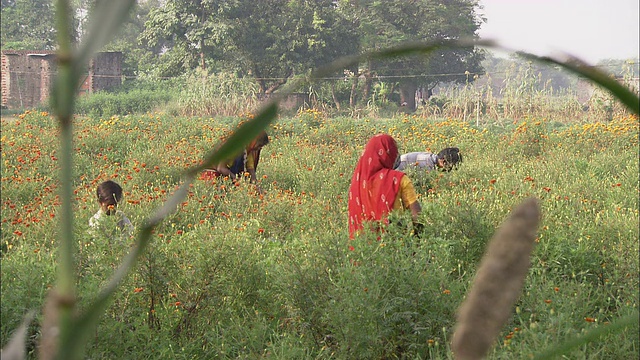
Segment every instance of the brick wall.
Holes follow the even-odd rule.
[[[49,98],[51,85],[55,74],[56,68],[55,51],[2,50],[1,56],[2,74],[1,78],[2,106],[9,108],[30,108],[40,105]],[[92,92],[100,90],[108,90],[121,84],[121,72],[122,52],[108,52],[106,53],[98,53],[89,65],[89,72],[82,76],[81,81],[80,92]]]
[[[0,57],[0,76],[1,78],[0,83],[1,101],[0,103],[3,109],[7,107],[9,90],[9,84],[11,79],[9,70],[9,58],[4,53]]]
[[[122,71],[121,67],[122,61],[122,52],[103,52],[97,54],[91,62],[89,68],[89,76],[91,79],[91,92],[102,90],[108,90],[121,85],[122,79],[121,80]]]

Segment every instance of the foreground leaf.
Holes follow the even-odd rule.
[[[0,358],[4,360],[22,360],[26,358],[26,345],[25,347],[27,329],[34,317],[34,313],[30,311],[25,317],[19,328],[16,331],[8,343],[0,352]]]
[[[483,358],[492,347],[497,336],[504,325],[511,315],[513,305],[521,294],[524,281],[529,269],[531,252],[533,248],[540,219],[540,206],[538,200],[531,197],[518,206],[496,232],[489,244],[478,269],[471,289],[458,311],[458,320],[452,342],[452,349],[457,360],[467,360]]]

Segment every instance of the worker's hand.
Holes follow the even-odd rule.
[[[424,230],[424,224],[416,222],[413,222],[413,235],[420,238]]]

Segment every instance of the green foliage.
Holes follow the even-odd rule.
[[[445,84],[437,86],[434,90],[434,94],[423,107],[418,107],[418,113],[424,116],[438,116],[474,120],[476,124],[504,126],[515,120],[521,121],[531,118],[565,123],[568,119],[589,122],[598,121],[609,121],[614,118],[625,117],[631,113],[630,108],[617,101],[609,91],[586,83],[584,79],[572,74],[570,70],[519,56],[508,59],[489,58],[484,64],[487,73],[481,76],[471,73],[466,76],[476,81],[467,81],[464,86]],[[637,83],[632,76],[633,70],[629,69],[616,79],[636,94],[638,90]],[[610,66],[597,67],[606,73]]]
[[[259,86],[261,94],[270,93],[277,89],[295,74],[303,74],[313,68],[342,56],[352,53],[357,46],[357,40],[348,22],[342,18],[330,1],[294,2],[280,0],[267,2],[236,1],[204,2],[199,6],[183,1],[169,1],[163,6],[152,10],[140,39],[156,49],[157,58],[163,65],[159,76],[172,76],[188,72],[198,67],[202,70],[212,65],[216,72],[232,70],[254,79]]]
[[[362,49],[366,51],[393,46],[403,42],[418,41],[429,41],[436,42],[446,39],[468,39],[475,38],[480,25],[476,18],[474,1],[457,1],[444,3],[430,0],[422,0],[416,2],[396,1],[383,3],[374,1],[363,1],[356,4],[346,1],[337,9],[344,12],[346,16],[358,24],[358,36]],[[467,71],[478,73],[483,72],[480,64],[484,55],[480,51],[473,48],[460,47],[434,50],[433,56],[423,56],[415,55],[373,60],[365,64],[365,73],[386,75],[391,78],[390,83],[397,83],[402,101],[407,102],[407,108],[411,110],[415,109],[414,93],[419,85],[431,89],[439,83],[446,82],[464,83],[466,79],[463,74]]]
[[[115,93],[99,92],[84,96],[79,98],[76,107],[77,113],[88,115],[92,117],[109,117],[115,115],[137,114],[155,111],[162,108],[166,108],[167,103],[176,97],[175,90],[167,88],[162,91],[132,90],[133,91]]]
[[[115,293],[88,342],[86,355],[95,358],[372,358],[395,357],[449,359],[449,344],[457,307],[464,297],[486,243],[500,221],[521,197],[540,197],[544,215],[530,273],[512,319],[505,327],[490,358],[515,358],[539,353],[551,344],[560,344],[595,330],[613,328],[618,318],[632,313],[638,303],[638,260],[627,255],[638,253],[637,175],[638,119],[620,118],[611,123],[554,126],[533,120],[527,122],[545,142],[537,156],[515,152],[507,139],[520,139],[522,128],[514,126],[484,132],[466,123],[405,116],[381,120],[319,117],[317,127],[309,128],[305,116],[316,116],[310,112],[302,117],[284,118],[268,127],[271,143],[263,150],[258,175],[264,194],[258,196],[251,185],[196,180],[175,212],[155,228],[150,248]],[[180,185],[183,168],[199,164],[210,149],[239,122],[237,118],[178,118],[158,113],[105,119],[82,117],[75,123],[74,137],[77,148],[73,184],[75,217],[73,234],[79,245],[76,266],[80,310],[88,308],[135,240],[118,243],[88,235],[88,219],[96,212],[95,185],[111,177],[124,186],[125,198],[121,208],[139,230],[149,209],[161,206]],[[2,343],[3,347],[27,310],[41,308],[48,286],[54,283],[59,181],[49,170],[56,167],[55,122],[47,114],[29,112],[14,120],[3,119],[2,218],[7,220],[2,227]],[[410,234],[408,213],[397,213],[380,241],[370,235],[349,242],[346,226],[346,195],[354,165],[368,137],[377,132],[391,132],[404,150],[439,149],[453,143],[461,147],[466,162],[455,172],[410,173],[422,202],[425,230],[418,238]],[[630,327],[619,335],[604,335],[570,352],[572,357],[636,358],[638,351],[638,329]],[[38,316],[31,330],[31,351],[35,350],[42,318]]]
[[[232,116],[242,114],[248,114],[255,110],[259,105],[257,95],[259,91],[257,84],[248,78],[239,78],[234,74],[223,72],[209,75],[204,72],[200,71],[187,76],[185,81],[186,85],[182,90],[180,95],[175,105],[179,114],[188,116],[203,115]]]
[[[123,75],[129,77],[135,77],[152,73],[157,64],[150,62],[156,59],[153,54],[159,50],[152,47],[148,44],[144,42],[138,42],[139,35],[143,32],[151,10],[161,6],[159,0],[136,1],[136,6],[132,9],[131,14],[116,32],[116,37],[109,43],[105,45],[104,51],[117,51],[122,52],[123,57],[122,70]]]
[[[28,50],[39,49],[51,50],[55,48],[56,40],[56,30],[54,20],[54,11],[53,2],[49,0],[31,0],[27,1],[2,1],[1,15],[2,19],[0,33],[2,49]]]

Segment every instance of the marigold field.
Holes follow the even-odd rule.
[[[451,359],[450,342],[456,311],[468,289],[488,239],[514,206],[531,195],[540,199],[543,217],[523,292],[489,359],[530,359],[548,348],[603,328],[605,334],[567,353],[569,359],[636,359],[640,356],[638,326],[607,335],[607,326],[638,310],[639,268],[639,118],[619,118],[606,122],[572,124],[533,119],[500,126],[477,127],[469,122],[408,116],[381,119],[324,118],[320,112],[308,111],[291,118],[279,118],[268,130],[272,142],[263,149],[258,174],[262,195],[247,183],[195,180],[184,203],[156,229],[148,252],[119,288],[87,349],[87,359],[394,359]],[[184,170],[194,165],[243,118],[177,118],[160,113],[99,118],[80,117],[75,120],[74,189],[77,288],[81,308],[93,299],[129,249],[134,239],[91,238],[87,221],[98,210],[95,185],[110,178],[120,183],[125,192],[121,209],[138,226],[179,186]],[[55,282],[59,212],[57,124],[50,114],[29,111],[14,118],[2,118],[1,267],[1,343],[4,347],[28,310],[38,311],[29,331],[29,357],[35,357],[45,295]],[[377,242],[366,237],[348,241],[346,197],[353,169],[368,138],[381,131],[395,136],[401,152],[436,151],[448,146],[459,146],[465,159],[459,170],[451,172],[409,172],[420,198],[425,231],[416,237],[409,231],[410,217],[404,213],[391,214],[392,224]]]

